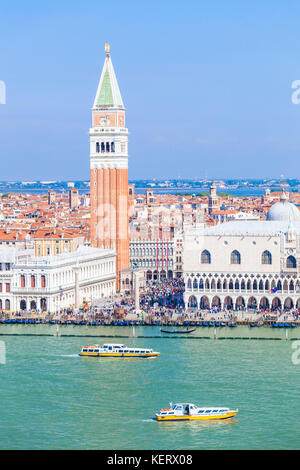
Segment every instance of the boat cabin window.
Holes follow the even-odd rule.
[[[125,350],[122,352],[127,353],[128,353],[128,350]]]
[[[215,409],[217,410],[213,410],[213,413],[219,412],[219,410]]]
[[[129,353],[134,353],[134,350],[130,350]]]
[[[85,348],[84,347],[83,352],[87,352],[89,350]]]
[[[198,414],[200,413],[204,413],[204,410],[200,410],[199,409]]]
[[[94,352],[94,350],[93,349],[89,349],[88,352]]]
[[[210,408],[209,410],[206,410],[205,413],[210,413],[211,412]]]

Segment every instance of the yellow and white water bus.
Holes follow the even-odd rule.
[[[202,420],[225,419],[232,418],[238,413],[238,409],[232,411],[230,408],[217,406],[205,407],[198,407],[193,404],[189,403],[180,403],[174,404],[170,403],[170,408],[162,409],[155,415],[156,421],[175,421]]]
[[[123,344],[105,344],[102,346],[96,345],[89,346],[84,346],[79,354],[80,356],[97,357],[106,357],[129,358],[147,358],[156,357],[161,354],[152,350],[154,349],[140,348],[135,348],[129,347]]]

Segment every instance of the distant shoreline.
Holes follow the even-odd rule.
[[[160,188],[138,187],[135,190],[135,194],[145,194],[147,190],[152,190],[154,194],[160,194],[158,195],[169,194],[173,195],[180,194],[193,194],[197,195],[202,192],[209,193],[209,188],[194,187],[176,188]],[[19,194],[25,194],[46,195],[50,189],[59,194],[66,194],[70,188],[55,188],[51,187],[45,188],[0,188],[0,195],[12,193]],[[216,193],[226,193],[230,196],[245,197],[257,196],[258,197],[264,195],[266,190],[265,188],[220,188]],[[89,194],[91,188],[76,188],[80,194]],[[280,188],[271,188],[271,191],[280,191]]]

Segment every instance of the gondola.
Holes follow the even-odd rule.
[[[161,329],[160,331],[164,333],[173,334],[183,334],[190,333],[196,330],[196,328],[192,328],[194,329],[180,330],[176,331],[172,330],[167,330]]]

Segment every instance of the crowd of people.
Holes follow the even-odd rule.
[[[64,309],[56,314],[62,317],[68,319],[74,316],[92,317],[96,319],[96,316],[111,317],[119,309],[123,310],[125,316],[130,316],[142,320],[149,318],[160,320],[193,320],[208,321],[220,320],[224,321],[241,320],[252,321],[257,318],[264,322],[280,318],[284,320],[293,319],[293,321],[300,320],[300,312],[297,308],[287,311],[277,308],[276,310],[266,309],[244,309],[234,310],[230,309],[222,310],[216,306],[209,309],[185,308],[183,297],[185,286],[182,278],[165,280],[148,282],[144,287],[140,289],[139,309],[137,309],[136,300],[133,293],[129,295],[122,295],[118,294],[106,301],[106,305],[101,307],[93,305],[89,305],[86,309],[82,309],[78,312],[73,311],[73,309]],[[20,317],[29,312],[11,312],[11,316],[16,317]],[[8,315],[4,312],[0,313],[0,320]],[[47,316],[51,316],[49,312],[44,312]],[[38,315],[40,312],[33,312]]]

